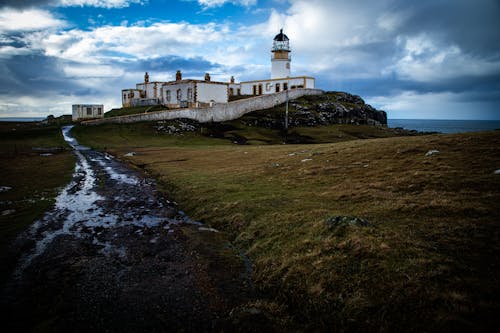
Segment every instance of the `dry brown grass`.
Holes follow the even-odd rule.
[[[58,190],[68,182],[74,167],[74,157],[69,150],[54,151],[51,156],[41,156],[42,151],[32,149],[37,148],[62,147],[66,146],[59,127],[55,126],[43,126],[30,123],[14,123],[0,122],[0,186],[7,186],[13,189],[0,193],[0,260],[2,264],[2,271],[0,275],[2,282],[17,259],[8,250],[9,245],[19,232],[27,227],[53,204],[53,199],[57,194]]]
[[[460,330],[487,329],[498,324],[500,270],[497,257],[500,253],[500,175],[494,173],[500,166],[500,132],[360,140],[332,144],[304,145],[136,148],[130,143],[113,149],[118,156],[134,149],[138,154],[128,159],[155,176],[191,216],[230,233],[239,247],[245,249],[255,264],[254,278],[260,288],[287,310],[294,325],[313,330]],[[362,217],[372,223],[370,227],[329,227],[324,220],[334,215],[350,215]],[[439,154],[424,156],[431,149],[440,150]]]

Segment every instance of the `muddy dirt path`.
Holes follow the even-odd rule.
[[[80,146],[70,134],[71,127],[64,127],[63,133],[66,140],[74,149],[77,161],[72,181],[57,197],[55,207],[18,238],[12,250],[21,257],[10,282],[2,289],[2,312],[6,317],[11,331],[41,330],[58,331],[219,331],[234,328],[229,314],[253,299],[253,295],[247,263],[221,234],[189,219],[157,191],[153,181],[130,169],[112,156]]]

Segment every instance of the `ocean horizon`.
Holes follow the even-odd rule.
[[[430,119],[388,119],[388,127],[393,128],[399,127],[410,130],[415,130],[421,132],[457,133],[472,132],[495,130],[500,130],[500,120],[452,120]]]
[[[48,117],[0,117],[0,122],[36,122],[41,121],[46,119]]]

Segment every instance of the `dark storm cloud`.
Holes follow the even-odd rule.
[[[8,95],[13,96],[24,95],[45,96],[49,94],[63,94],[66,92],[76,90],[80,88],[76,83],[66,78],[62,69],[62,62],[56,58],[39,55],[18,55],[8,59],[3,59],[0,65],[0,77],[3,77],[0,81],[0,95]]]
[[[426,33],[446,44],[456,44],[464,51],[480,55],[487,55],[500,50],[500,1],[496,0],[456,0],[452,1],[434,0],[421,0],[410,4],[401,0],[393,9],[405,18],[404,23],[399,29],[398,33],[404,35],[412,35]]]
[[[206,71],[210,69],[216,69],[220,67],[220,65],[210,62],[200,57],[190,58],[184,58],[177,56],[166,56],[157,58],[134,61],[127,66],[128,69],[139,71],[148,71],[152,72],[157,71],[172,71],[181,70],[193,73]]]
[[[53,0],[0,0],[0,8],[3,7],[20,8],[24,8],[37,6],[44,5],[53,4],[57,1]]]

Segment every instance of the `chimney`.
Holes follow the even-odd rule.
[[[145,72],[144,78],[144,82],[147,83],[149,83],[149,76],[148,72]]]
[[[180,70],[177,70],[176,75],[176,81],[181,81],[182,79],[182,74]]]
[[[235,80],[234,76],[231,76],[230,81],[230,83],[234,83],[235,81]]]
[[[210,82],[211,79],[209,73],[206,73],[205,76],[205,81]]]

